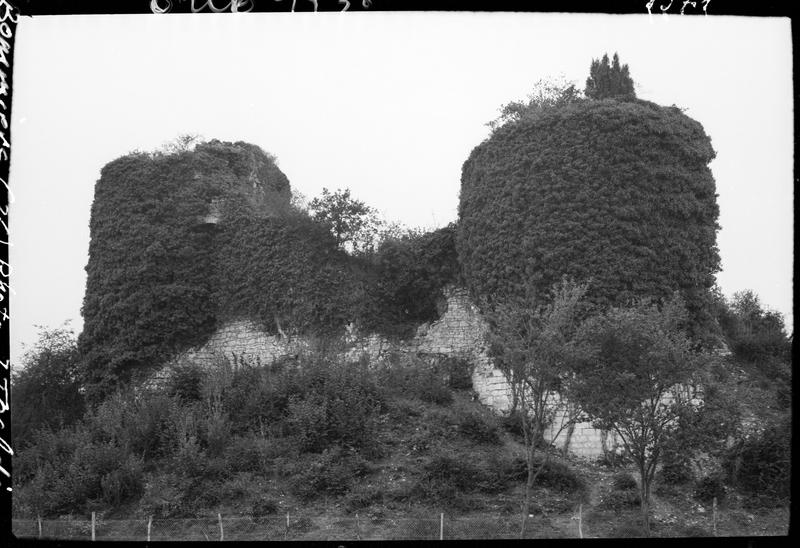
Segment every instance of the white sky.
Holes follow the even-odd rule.
[[[441,226],[456,219],[461,167],[473,147],[489,134],[485,125],[503,103],[525,97],[537,79],[562,75],[583,87],[592,58],[617,51],[629,67],[640,97],[665,105],[676,104],[704,125],[719,156],[712,164],[721,210],[719,240],[723,270],[717,281],[727,295],[746,288],[755,290],[766,305],[783,313],[791,327],[793,235],[793,126],[792,45],[789,19],[711,17],[466,13],[325,13],[20,17],[15,54],[10,185],[16,201],[11,205],[11,361],[36,340],[35,324],[56,327],[69,318],[78,333],[88,256],[90,207],[101,166],[134,149],[151,150],[182,133],[198,133],[206,138],[249,141],[276,155],[293,188],[310,198],[326,188],[350,188],[353,195],[406,225]]]

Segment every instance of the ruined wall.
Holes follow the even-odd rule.
[[[464,289],[449,286],[445,291],[447,309],[436,322],[421,325],[413,339],[400,343],[393,343],[377,334],[361,335],[349,329],[343,340],[348,347],[347,356],[354,359],[365,354],[373,361],[380,361],[391,353],[403,352],[426,356],[445,356],[461,358],[471,364],[473,388],[480,402],[500,412],[509,410],[511,406],[511,388],[504,374],[493,365],[484,341],[488,326]],[[255,365],[266,365],[283,356],[294,355],[309,347],[308,340],[266,334],[253,322],[242,320],[229,323],[218,330],[203,346],[185,352],[175,361],[190,361],[211,369],[223,359],[235,367],[244,363]],[[544,436],[560,448],[567,442],[569,451],[579,456],[592,457],[603,455],[606,449],[612,450],[618,445],[616,439],[586,423],[576,424],[572,430],[558,431],[569,410],[568,402],[557,401],[554,405],[564,409],[556,414],[556,420]],[[162,370],[150,382],[162,381],[167,370]]]
[[[437,321],[429,325],[425,324],[418,329],[417,335],[412,343],[415,352],[422,354],[437,354],[465,359],[473,368],[472,377],[473,387],[481,403],[500,411],[508,410],[511,405],[511,388],[505,376],[495,367],[489,355],[484,341],[488,326],[464,289],[451,287],[444,290],[447,301],[447,309]]]

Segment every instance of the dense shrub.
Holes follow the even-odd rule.
[[[463,166],[456,245],[466,283],[477,300],[495,295],[522,295],[526,283],[532,282],[542,295],[566,274],[577,280],[590,280],[587,298],[597,306],[620,305],[635,297],[666,298],[678,289],[690,307],[695,326],[710,324],[707,308],[719,261],[716,243],[718,209],[713,178],[708,164],[716,155],[701,125],[674,107],[662,107],[643,101],[596,100],[574,103],[545,111],[541,116],[502,127],[474,150]]]
[[[172,518],[183,517],[191,514],[191,501],[186,500],[185,495],[186,481],[175,474],[161,472],[147,476],[144,482],[143,493],[138,505],[145,514],[158,518]]]
[[[146,460],[156,457],[170,454],[174,447],[175,429],[174,417],[178,416],[179,400],[160,392],[147,392],[137,395],[130,391],[117,393],[104,402],[87,417],[87,425],[96,439],[113,443],[128,450]]]
[[[176,396],[185,402],[198,401],[202,400],[202,387],[204,379],[206,375],[204,370],[198,365],[188,362],[182,362],[174,364],[170,369],[167,382],[164,390],[170,395]]]
[[[622,491],[638,489],[638,485],[634,477],[630,473],[624,472],[615,474],[612,478],[612,486],[614,490]]]
[[[473,390],[472,377],[472,366],[465,359],[449,356],[445,358],[438,364],[438,368],[446,374],[447,384],[453,390]]]
[[[705,503],[711,503],[715,497],[719,503],[721,501],[725,498],[727,491],[721,477],[714,475],[702,477],[696,484],[693,495],[695,499]]]
[[[413,326],[436,320],[440,314],[436,303],[444,298],[442,290],[447,284],[455,283],[458,279],[460,269],[455,248],[455,224],[422,234],[408,234],[399,238],[386,240],[372,259],[377,266],[378,285],[382,304],[380,313],[382,317],[376,319],[374,327],[380,328],[387,325],[406,325]]]
[[[789,500],[791,479],[791,417],[786,417],[781,422],[766,429],[758,436],[740,441],[732,447],[725,459],[724,464],[729,481],[744,491],[758,504],[771,505],[780,504]]]
[[[613,510],[615,512],[620,512],[627,509],[638,507],[641,503],[641,498],[637,482],[631,474],[625,472],[621,472],[614,475],[612,479],[612,489],[603,495],[599,507],[603,509]]]
[[[718,296],[717,318],[731,350],[738,358],[751,362],[765,365],[767,370],[775,362],[790,361],[791,353],[791,341],[787,335],[784,320],[780,313],[765,308],[756,294],[750,290],[734,293],[733,297],[730,301]]]
[[[224,459],[228,466],[232,472],[264,472],[266,468],[269,440],[253,437],[241,437],[237,436],[231,438],[224,452]]]
[[[348,493],[345,499],[344,508],[347,513],[354,513],[374,505],[383,503],[385,496],[384,490],[378,486],[370,485],[358,487]]]
[[[600,508],[612,510],[616,512],[639,507],[641,503],[641,497],[638,490],[623,490],[625,491],[612,490],[603,496],[599,505]]]
[[[438,502],[446,501],[450,502],[464,494],[477,492],[484,493],[496,493],[506,489],[510,477],[505,473],[502,460],[495,456],[476,455],[471,453],[438,448],[423,463],[421,475],[413,489],[414,494],[420,498]]]
[[[376,450],[377,437],[377,416],[383,406],[383,397],[373,375],[364,364],[349,363],[320,354],[312,354],[305,357],[301,369],[289,374],[297,375],[297,385],[302,390],[291,398],[287,408],[286,423],[286,434],[295,436],[304,451],[321,451],[329,446],[337,444],[361,448],[366,451]]]
[[[495,419],[488,415],[466,407],[461,407],[456,410],[458,419],[457,427],[460,434],[475,442],[480,443],[493,445],[500,443],[499,432],[499,428]]]
[[[280,507],[278,502],[270,498],[260,498],[253,503],[251,512],[254,517],[270,515],[278,513]]]
[[[108,504],[118,504],[141,494],[143,487],[142,461],[124,448],[111,443],[93,440],[91,432],[81,424],[56,431],[40,430],[32,445],[19,453],[15,461],[15,468],[20,468],[20,477],[15,477],[15,490],[19,505],[26,514],[47,516],[81,512],[91,501],[102,501]]]
[[[301,375],[297,370],[296,363],[283,368],[278,368],[274,365],[269,367],[257,367],[247,366],[241,367],[232,372],[228,383],[221,392],[221,396],[224,408],[228,413],[235,433],[258,432],[262,433],[268,430],[275,434],[275,427],[285,415],[290,400],[293,396],[298,397],[304,392]]]
[[[348,492],[355,481],[369,473],[370,469],[367,462],[357,453],[350,453],[337,446],[325,450],[307,461],[303,461],[298,464],[298,468],[292,476],[290,486],[293,494],[304,501],[310,501],[323,496],[341,496]]]
[[[103,502],[112,507],[118,506],[127,500],[140,496],[144,491],[142,467],[142,463],[133,457],[129,457],[121,463],[118,468],[100,477],[101,490]]]
[[[585,483],[567,464],[558,461],[550,460],[543,468],[537,480],[537,484],[562,492],[569,493],[579,492],[585,488]]]
[[[684,484],[694,479],[694,473],[688,459],[675,458],[671,458],[667,461],[665,461],[657,476],[659,483],[670,485],[675,485]]]
[[[586,489],[586,484],[567,464],[540,456],[536,456],[534,463],[534,470],[539,471],[536,481],[536,485],[549,488],[564,493],[577,493]],[[527,461],[523,458],[515,458],[507,464],[505,472],[509,478],[519,482],[527,482],[528,472]]]
[[[502,427],[508,432],[521,438],[524,436],[522,419],[518,410],[513,410],[507,414],[503,414],[500,420]]]
[[[207,452],[210,457],[218,457],[222,456],[230,441],[232,434],[232,427],[229,419],[220,402],[213,402],[209,407],[201,422],[201,439]]]
[[[427,363],[420,359],[404,357],[399,357],[383,367],[377,372],[380,383],[390,393],[416,398],[426,402],[441,405],[446,405],[452,402],[453,396],[445,380],[445,375],[434,365]]]
[[[11,401],[14,411],[14,417],[11,423],[11,433],[14,445],[18,449],[25,447],[32,441],[33,433],[40,428],[53,428],[71,425],[81,418],[85,409],[84,398],[80,390],[80,358],[74,334],[67,326],[51,330],[40,328],[38,342],[23,356],[21,369],[12,370]]]

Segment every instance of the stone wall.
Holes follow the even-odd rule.
[[[455,287],[445,288],[446,310],[436,322],[421,325],[411,340],[395,344],[377,334],[361,335],[349,329],[343,341],[348,347],[347,356],[354,359],[365,354],[373,361],[380,361],[391,353],[411,353],[425,357],[444,356],[461,358],[468,362],[472,369],[473,388],[480,402],[500,412],[507,411],[511,408],[511,388],[504,374],[495,367],[487,352],[485,337],[488,326],[464,289]],[[229,323],[222,327],[202,346],[184,353],[175,361],[190,361],[211,369],[223,359],[235,367],[245,363],[256,365],[266,365],[283,356],[298,354],[309,347],[309,340],[267,334],[251,321],[242,320]],[[559,432],[560,425],[567,415],[568,403],[559,401],[553,404],[560,408],[552,427],[546,432],[545,437],[559,447],[568,446],[569,451],[579,456],[596,457],[618,446],[616,439],[586,423],[576,424],[572,429]],[[163,380],[166,369],[152,378],[151,383]]]

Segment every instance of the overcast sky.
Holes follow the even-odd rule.
[[[583,87],[592,58],[617,51],[636,82],[639,97],[666,105],[677,104],[704,126],[718,155],[712,164],[721,210],[718,239],[723,270],[716,279],[726,295],[751,287],[767,306],[783,313],[791,326],[793,227],[793,109],[790,19],[710,17],[474,13],[311,13],[211,15],[71,16],[20,18],[15,51],[10,185],[15,198],[10,210],[12,281],[11,361],[36,340],[36,324],[55,328],[67,319],[79,333],[89,239],[88,225],[94,185],[104,164],[134,149],[151,150],[183,133],[197,133],[209,139],[249,141],[276,155],[294,190],[312,198],[325,188],[350,188],[354,196],[379,209],[387,218],[415,226],[438,227],[456,219],[461,167],[473,147],[488,136],[487,123],[503,103],[524,98],[539,78],[563,76]]]

